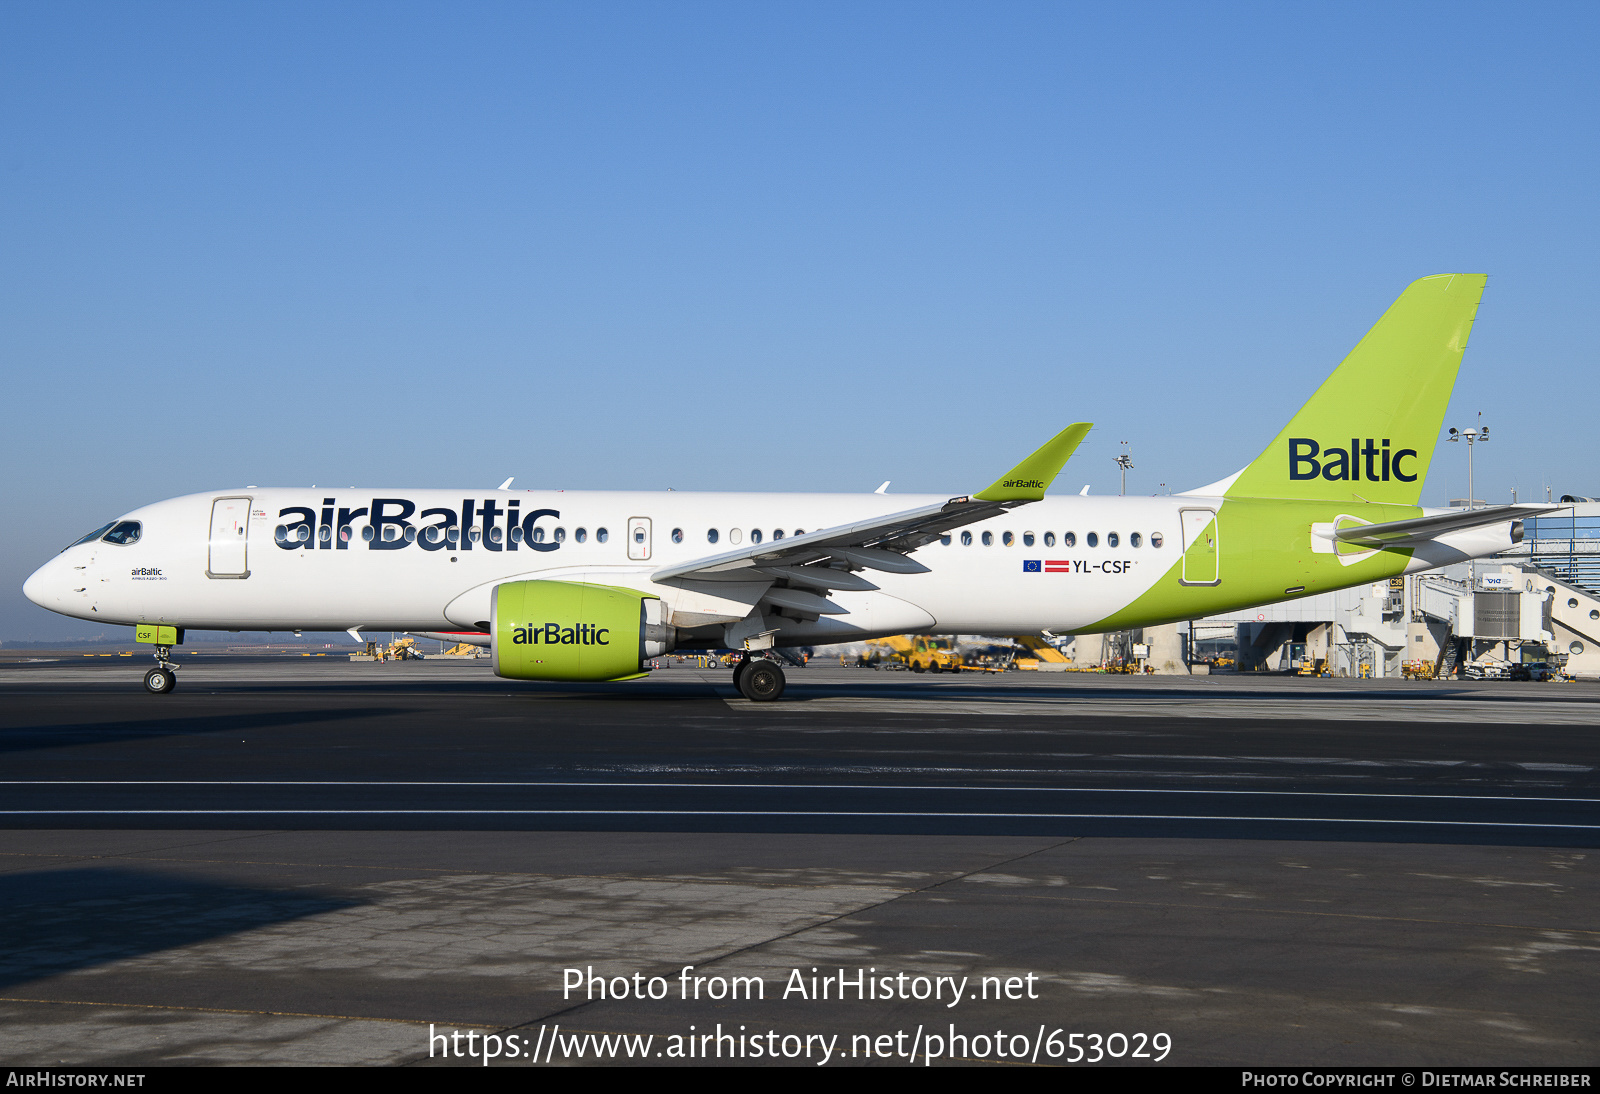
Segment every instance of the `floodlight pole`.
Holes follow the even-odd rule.
[[[1124,452],[1114,457],[1114,461],[1120,469],[1120,485],[1119,496],[1125,496],[1126,490],[1126,472],[1134,467],[1128,448],[1129,442],[1123,441]]]
[[[1475,509],[1474,445],[1479,441],[1487,442],[1489,438],[1489,429],[1481,425],[1482,412],[1478,412],[1479,428],[1470,427],[1464,430],[1450,429],[1448,440],[1454,444],[1465,438],[1468,448],[1469,472],[1468,510]]]

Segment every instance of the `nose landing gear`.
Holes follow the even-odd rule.
[[[176,671],[180,666],[170,662],[171,646],[158,645],[154,655],[158,663],[156,667],[148,671],[144,678],[144,686],[149,693],[158,695],[170,693],[176,686]]]

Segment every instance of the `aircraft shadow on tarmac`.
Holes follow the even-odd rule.
[[[354,906],[361,901],[314,892],[248,887],[170,874],[99,866],[0,874],[0,988],[195,944],[214,938]]]

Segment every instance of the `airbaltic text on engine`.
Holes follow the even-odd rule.
[[[524,645],[544,645],[608,645],[610,629],[584,624],[564,628],[558,623],[551,622],[547,624],[516,627],[513,631],[513,644]]]

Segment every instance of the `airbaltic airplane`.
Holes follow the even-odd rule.
[[[29,578],[23,591],[35,604],[77,618],[134,626],[156,653],[145,687],[160,695],[176,685],[170,651],[187,629],[457,632],[492,650],[495,672],[513,679],[612,681],[644,676],[650,658],[675,649],[742,649],[735,683],[752,700],[775,700],[785,689],[781,667],[755,651],[909,633],[1089,633],[1174,622],[1366,583],[1502,551],[1522,539],[1521,519],[1552,507],[1504,506],[1468,511],[1422,510],[1420,494],[1486,277],[1447,273],[1413,282],[1255,462],[1219,483],[1162,497],[1045,496],[1090,425],[1072,424],[984,491],[958,497],[744,493],[257,489],[214,491],[155,503],[126,514],[73,543]]]

